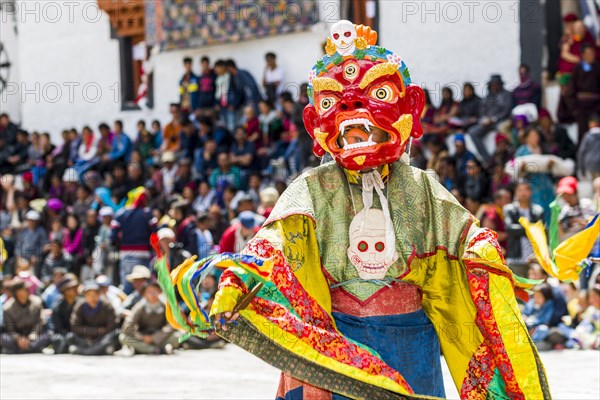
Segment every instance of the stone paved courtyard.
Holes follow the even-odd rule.
[[[56,356],[38,355],[10,356],[0,355],[0,396],[1,400],[18,399],[180,399],[273,399],[279,376],[278,371],[251,355],[233,346],[228,346],[223,350],[183,351],[171,356],[136,356],[131,358],[111,357],[85,357],[65,355]],[[563,351],[559,352],[542,353],[542,358],[546,366],[554,399],[559,400],[600,399],[600,352]],[[458,395],[450,380],[449,374],[445,368],[446,389],[448,398],[457,399]]]

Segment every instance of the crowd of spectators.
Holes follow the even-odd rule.
[[[59,142],[44,132],[29,132],[13,123],[7,114],[0,115],[0,244],[2,351],[9,353],[43,352],[91,355],[172,353],[178,346],[179,333],[169,327],[164,316],[165,305],[153,269],[157,256],[149,241],[152,233],[172,267],[194,253],[200,258],[220,252],[237,252],[255,235],[288,183],[302,171],[320,163],[311,153],[312,143],[302,123],[302,111],[308,102],[304,83],[297,98],[283,89],[284,75],[274,53],[267,53],[262,85],[232,60],[200,59],[198,75],[192,58],[183,59],[184,73],[179,83],[179,101],[170,105],[170,121],[138,121],[136,132],[125,132],[122,121],[63,131]],[[426,92],[427,102],[422,118],[426,134],[410,146],[411,165],[431,172],[483,225],[496,231],[510,269],[523,276],[543,280],[523,309],[527,324],[539,348],[571,347],[598,348],[600,282],[593,264],[582,272],[580,283],[561,284],[550,279],[536,262],[531,245],[518,219],[550,221],[550,203],[560,194],[560,241],[584,229],[600,204],[600,117],[593,103],[600,95],[600,69],[596,60],[597,46],[583,43],[577,59],[562,55],[574,65],[561,102],[560,118],[570,113],[577,124],[578,135],[568,135],[569,126],[555,120],[545,108],[542,87],[530,77],[527,65],[519,67],[520,83],[510,92],[499,75],[491,75],[484,98],[478,97],[472,84],[465,82],[460,102],[450,87],[443,88],[441,105],[435,106]],[[208,308],[217,289],[218,276],[210,276],[201,285],[200,299]],[[224,343],[215,336],[203,341],[193,338],[183,343],[186,348],[222,347]],[[592,183],[593,194],[589,199],[580,197],[577,175]],[[561,84],[567,79],[562,71]]]

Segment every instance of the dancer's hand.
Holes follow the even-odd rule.
[[[228,329],[226,324],[230,324],[235,322],[239,316],[239,312],[235,312],[227,311],[229,312],[219,313],[215,314],[215,324],[217,328],[220,328],[225,331]]]

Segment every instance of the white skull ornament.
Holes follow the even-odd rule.
[[[351,222],[349,230],[349,246],[347,250],[347,254],[350,261],[356,268],[361,279],[384,279],[389,268],[398,258],[398,254],[395,248],[390,258],[386,258],[386,241],[385,218],[382,209],[370,209],[361,211],[355,216]]]
[[[338,53],[342,56],[348,56],[353,54],[355,50],[355,41],[357,34],[355,27],[353,23],[347,20],[340,20],[332,26],[330,32],[332,41],[336,47]]]

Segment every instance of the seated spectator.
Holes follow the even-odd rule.
[[[43,261],[40,271],[40,276],[43,283],[49,283],[54,273],[55,269],[59,268],[68,271],[73,271],[73,259],[70,254],[63,250],[62,243],[60,240],[55,240],[45,246],[44,250],[47,254]]]
[[[82,130],[82,136],[78,148],[76,162],[78,164],[84,165],[91,162],[96,160],[96,157],[98,149],[98,140],[89,126],[85,126]]]
[[[558,217],[559,227],[559,239],[563,241],[581,231],[586,227],[589,221],[596,215],[596,210],[590,199],[580,199],[578,195],[578,180],[574,177],[564,177],[558,182],[557,191],[557,195],[560,195],[563,203]]]
[[[66,268],[57,267],[52,270],[52,279],[50,282],[46,282],[46,287],[42,293],[41,298],[43,302],[45,308],[50,309],[54,307],[60,296],[60,292],[58,286],[60,282],[68,272]]]
[[[199,182],[198,189],[198,195],[192,204],[192,208],[196,213],[205,212],[209,209],[215,198],[216,192],[209,186],[208,182],[204,181]]]
[[[563,126],[555,124],[549,112],[545,109],[541,109],[539,114],[538,125],[549,153],[565,159],[575,159],[577,146],[572,142],[566,130]]]
[[[450,118],[449,122],[450,126],[462,129],[467,129],[479,120],[481,98],[475,94],[475,90],[472,84],[467,82],[463,86],[463,98],[459,105],[455,118]]]
[[[543,283],[533,288],[533,295],[527,304],[523,312],[524,320],[533,341],[540,350],[549,348],[540,345],[548,335],[551,321],[554,311],[554,301],[551,287],[547,283]]]
[[[18,234],[15,249],[15,253],[16,257],[23,258],[27,260],[34,265],[41,261],[43,254],[43,250],[47,242],[47,234],[44,228],[40,226],[41,216],[39,212],[31,210],[26,213],[27,226]]]
[[[95,282],[91,281],[84,284],[83,291],[83,299],[78,302],[74,307],[70,319],[73,336],[72,343],[68,350],[70,354],[87,355],[111,355],[115,350],[115,345],[117,334],[117,321],[114,309],[110,304],[100,298],[99,287]]]
[[[467,173],[464,188],[467,199],[468,198],[482,202],[486,201],[489,197],[489,187],[490,189],[489,179],[482,167],[481,163],[475,157],[467,162]]]
[[[439,178],[440,183],[449,191],[450,191],[456,188],[460,185],[458,173],[456,167],[456,160],[452,157],[448,156],[441,159],[439,166],[440,171]]]
[[[110,279],[105,275],[98,275],[95,280],[96,283],[99,287],[100,295],[101,299],[105,300],[111,304],[119,321],[125,315],[125,310],[123,307],[123,303],[128,296],[120,289],[112,284]]]
[[[187,120],[182,123],[182,129],[180,135],[180,151],[176,154],[179,156],[185,158],[189,160],[193,160],[196,149],[201,145],[198,131],[191,120]]]
[[[78,294],[77,290],[79,283],[76,277],[71,274],[67,274],[57,283],[57,288],[61,295],[58,299],[56,303],[52,308],[52,314],[50,324],[53,333],[52,340],[55,354],[60,354],[67,353],[68,349],[68,344],[71,339],[72,334],[71,325],[71,315],[78,298]]]
[[[66,226],[63,233],[63,247],[65,252],[75,259],[83,255],[83,248],[82,244],[83,230],[80,226],[79,219],[74,215],[71,214],[66,217]]]
[[[475,157],[471,152],[467,150],[465,143],[465,138],[463,134],[456,134],[454,137],[454,144],[455,150],[453,156],[456,161],[457,173],[462,178],[466,177],[467,173],[467,162]]]
[[[175,153],[167,151],[162,154],[161,159],[162,167],[160,170],[160,177],[161,181],[160,184],[163,191],[166,195],[170,195],[173,192],[179,166],[176,162],[176,157]]]
[[[18,278],[13,278],[10,288],[12,296],[3,306],[3,317],[4,327],[3,332],[0,337],[0,342],[3,353],[13,354],[34,353],[39,353],[50,344],[50,337],[43,330],[42,314],[43,308],[42,300],[37,296],[30,294],[25,282]]]
[[[227,252],[236,253],[240,252],[245,246],[254,236],[258,232],[259,226],[256,222],[254,213],[250,211],[243,211],[238,217],[239,222],[229,227],[224,233],[219,244],[220,252],[223,253]]]
[[[238,167],[231,165],[230,157],[228,153],[219,153],[217,160],[218,168],[215,169],[210,176],[209,181],[211,188],[216,188],[217,182],[222,181],[226,181],[231,185],[237,188],[242,188],[243,186],[241,172]]]
[[[135,265],[130,274],[126,275],[126,279],[132,286],[133,290],[127,297],[123,302],[123,308],[127,310],[131,310],[142,298],[141,294],[141,290],[151,277],[151,272],[146,266],[142,265]]]
[[[172,354],[174,349],[178,346],[178,333],[167,323],[165,312],[165,304],[160,299],[161,289],[157,282],[149,282],[141,290],[142,299],[135,305],[125,320],[119,339],[123,346],[131,347],[133,350],[129,354],[133,355],[133,351],[137,354]]]
[[[454,97],[454,93],[451,87],[445,86],[442,90],[442,100],[439,108],[438,108],[434,118],[435,125],[438,127],[437,133],[445,135],[449,133],[449,124],[450,120],[458,114],[459,104],[455,101]]]
[[[509,191],[505,189],[500,189],[494,193],[493,198],[494,202],[490,207],[489,206],[481,220],[481,227],[490,229],[496,232],[498,236],[497,238],[499,243],[502,248],[506,249],[507,245],[507,240],[508,234],[506,230],[503,211],[504,207],[511,203],[511,195]]]
[[[493,161],[492,162],[493,166],[499,166],[503,169],[507,162],[513,159],[514,153],[513,147],[511,146],[510,139],[503,133],[497,133],[495,140],[496,147],[492,156]]]
[[[592,349],[596,350],[600,349],[600,284],[596,284],[588,293],[588,299],[589,305],[582,314],[582,319],[575,329],[570,335],[570,340],[573,347],[581,349]]]
[[[192,169],[192,163],[190,159],[184,159],[179,160],[176,173],[175,180],[173,186],[173,191],[180,194],[183,193],[184,190],[190,183],[195,184],[194,181]]]
[[[448,150],[446,145],[442,138],[439,136],[430,135],[426,140],[425,145],[430,154],[430,156],[427,162],[427,169],[434,171],[439,176],[440,169],[439,165],[441,159],[448,156]]]
[[[504,222],[507,234],[506,261],[511,270],[519,276],[525,276],[529,268],[529,261],[533,254],[532,244],[527,237],[523,226],[518,222],[520,217],[526,217],[532,224],[543,219],[543,208],[536,204],[532,203],[532,192],[530,184],[526,181],[521,180],[516,185],[514,192],[514,201],[504,207]]]
[[[504,87],[504,83],[500,75],[493,75],[488,83],[488,93],[481,103],[480,118],[477,124],[469,128],[468,132],[476,147],[479,157],[485,167],[490,163],[490,154],[484,142],[485,137],[490,133],[496,130],[499,124],[509,118],[512,107],[512,99],[511,95]]]
[[[535,104],[539,111],[541,107],[541,86],[530,77],[530,67],[526,64],[520,64],[519,71],[520,83],[513,91],[512,98],[513,96],[513,107],[519,105],[530,103]]]
[[[209,229],[210,221],[207,213],[202,213],[197,216],[196,221],[197,250],[196,254],[197,254],[199,261],[211,254],[214,243],[212,235]]]
[[[169,151],[167,152],[177,153],[180,149],[180,136],[182,119],[180,105],[176,103],[170,104],[170,113],[173,119],[164,127],[162,135],[162,144],[160,148],[161,153]]]
[[[26,259],[20,258],[22,259],[17,259],[15,271],[15,275],[25,282],[30,294],[34,295],[38,295],[40,290],[44,286],[42,282],[37,278],[37,276],[33,270],[30,262]]]
[[[235,141],[233,143],[230,150],[230,157],[232,165],[239,167],[245,175],[248,175],[250,170],[254,167],[254,156],[256,153],[256,149],[253,143],[248,140],[246,130],[242,127],[237,127],[234,136]]]
[[[538,168],[529,168],[528,163],[521,163],[520,167],[521,173],[524,173],[524,179],[530,183],[533,194],[532,197],[532,202],[541,206],[544,210],[544,217],[547,222],[550,216],[550,210],[549,205],[554,199],[554,190],[550,174],[545,172],[539,172]],[[518,157],[535,154],[545,154],[546,152],[542,145],[541,136],[535,127],[531,127],[527,129],[523,138],[524,144],[518,147],[515,153],[515,157]],[[548,164],[548,169],[552,166],[554,162],[551,159]]]
[[[244,107],[244,119],[243,126],[246,131],[249,142],[255,143],[260,137],[260,124],[258,116],[254,110],[251,106]]]
[[[203,180],[206,179],[207,181],[213,171],[218,167],[217,160],[218,154],[218,147],[216,141],[213,139],[207,139],[205,143],[203,148],[197,149],[202,151],[197,151],[196,156],[194,162],[194,166],[196,174]]]

